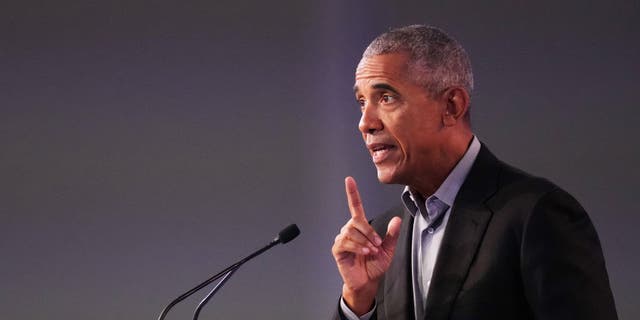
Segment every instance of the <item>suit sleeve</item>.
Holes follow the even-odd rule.
[[[583,208],[568,194],[559,188],[548,193],[540,199],[527,219],[523,235],[521,251],[521,270],[526,296],[537,319],[617,319],[617,316],[600,243],[594,227]]]
[[[344,320],[357,319],[359,318],[355,315],[349,316],[348,317],[343,308],[348,308],[344,302],[344,301],[341,296],[340,301],[338,305],[338,307],[335,311],[332,318],[334,320]],[[375,311],[375,306],[374,309],[359,319],[375,320],[377,319]]]

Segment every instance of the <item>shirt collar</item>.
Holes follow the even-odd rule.
[[[474,136],[466,152],[434,194],[428,197],[427,199],[434,196],[446,204],[451,208],[459,190],[467,176],[479,152],[481,146],[479,140]],[[408,186],[405,186],[402,196],[402,200],[406,207],[413,216],[415,214],[418,208],[415,202],[416,198]]]

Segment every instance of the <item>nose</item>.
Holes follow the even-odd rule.
[[[373,134],[380,131],[384,128],[382,121],[380,120],[377,108],[373,105],[368,103],[364,105],[358,127],[360,131],[364,134]]]

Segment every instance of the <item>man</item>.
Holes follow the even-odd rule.
[[[463,48],[453,39],[437,28],[416,25],[393,30],[378,37],[368,46],[356,70],[354,91],[362,112],[359,127],[376,168],[379,182],[406,185],[402,198],[404,206],[391,210],[368,223],[354,179],[347,176],[345,183],[351,218],[336,237],[332,252],[344,283],[335,319],[617,319],[602,252],[596,232],[586,213],[571,196],[548,181],[531,176],[500,161],[475,137],[471,129],[469,109],[473,80],[469,59]]]

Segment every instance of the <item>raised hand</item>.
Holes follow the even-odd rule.
[[[336,237],[332,250],[333,255],[344,282],[342,294],[347,304],[356,315],[361,315],[369,311],[373,305],[380,278],[388,269],[395,250],[401,222],[400,218],[394,217],[389,223],[384,240],[380,237],[367,221],[355,180],[348,176],[345,180],[345,186],[351,218],[342,228],[340,232]]]

